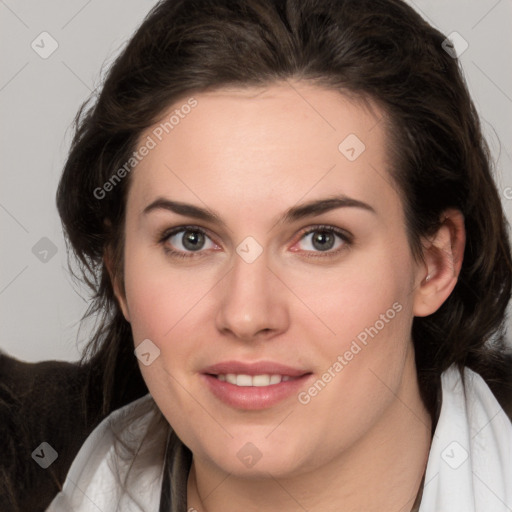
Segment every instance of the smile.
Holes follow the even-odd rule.
[[[222,374],[216,375],[217,379],[241,387],[264,387],[273,385],[288,381],[292,379],[292,377],[285,375],[280,375],[276,374],[272,375],[266,374],[258,375],[234,374],[230,373],[228,374]]]

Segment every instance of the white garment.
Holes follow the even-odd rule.
[[[424,491],[419,512],[512,512],[512,424],[483,379],[477,374],[468,369],[465,370],[465,394],[460,374],[455,367],[451,367],[442,376],[443,401],[440,416],[431,447],[425,477]]]
[[[56,496],[47,509],[48,512],[158,512],[168,429],[168,424],[161,415],[151,395],[147,395],[113,412],[99,424],[86,440],[79,451],[69,470],[61,492]],[[116,435],[122,442],[116,443]]]
[[[452,366],[441,376],[443,401],[428,460],[420,512],[512,512],[512,425],[482,377],[468,369],[465,370],[465,394],[459,370]],[[86,440],[72,464],[62,490],[51,503],[46,512],[142,512],[158,512],[168,427],[149,394],[112,413],[100,424]],[[121,438],[126,448],[119,456],[114,452],[114,431]],[[125,479],[125,492],[120,484]],[[130,462],[133,468],[128,474]]]

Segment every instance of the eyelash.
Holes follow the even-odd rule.
[[[319,258],[334,257],[350,248],[353,243],[352,236],[346,232],[335,227],[326,225],[316,225],[306,229],[300,234],[298,242],[308,235],[317,232],[324,232],[336,235],[343,241],[343,246],[333,251],[305,251],[304,257],[309,258]],[[178,251],[170,248],[165,245],[169,238],[181,232],[191,231],[200,233],[211,240],[213,240],[204,229],[193,225],[187,225],[165,230],[158,238],[158,243],[162,245],[166,254],[173,258],[179,258],[184,259],[202,257],[205,251],[189,252]]]

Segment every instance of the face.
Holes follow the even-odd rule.
[[[175,104],[161,117],[164,123],[177,108],[179,119],[166,134],[159,122],[141,134],[140,143],[151,147],[132,173],[127,203],[125,253],[125,295],[117,294],[137,345],[144,343],[145,362],[138,363],[151,394],[176,433],[202,463],[233,474],[285,476],[302,473],[331,462],[389,425],[396,398],[412,388],[415,377],[411,335],[415,290],[421,268],[414,262],[408,242],[401,199],[389,173],[382,111],[354,101],[334,91],[299,82],[294,85],[278,84],[265,88],[227,89],[194,95],[195,107],[183,108],[188,98]]]

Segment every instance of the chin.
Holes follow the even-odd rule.
[[[300,447],[303,443],[297,443],[294,447],[289,441],[285,444],[279,444],[271,443],[262,436],[258,442],[253,436],[253,442],[249,436],[244,439],[231,440],[225,445],[218,444],[214,448],[203,451],[204,455],[216,466],[225,473],[229,473],[236,477],[252,479],[268,479],[270,473],[273,477],[280,478],[291,477],[309,471],[305,464],[305,454],[301,452]],[[312,465],[310,461],[308,465],[310,470]]]

